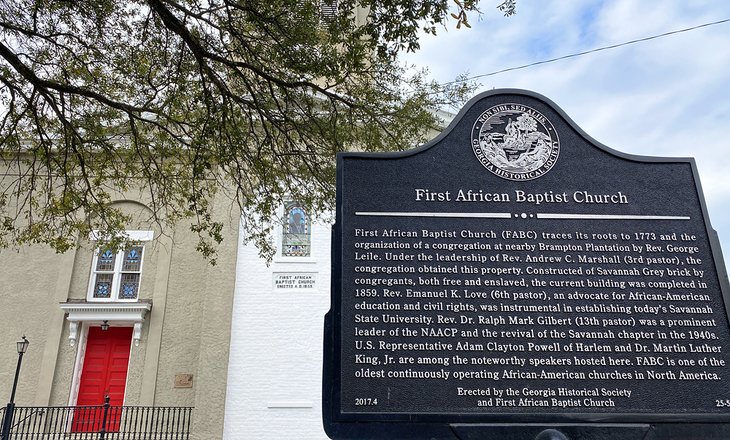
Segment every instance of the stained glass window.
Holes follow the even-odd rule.
[[[100,273],[96,275],[96,281],[95,281],[93,297],[96,298],[111,298],[113,274]]]
[[[141,263],[142,247],[134,247],[124,252],[124,261],[122,270],[126,272],[127,271],[140,271]]]
[[[140,273],[122,273],[121,278],[119,296],[120,299],[136,299],[138,295]]]
[[[300,203],[295,201],[285,202],[285,214],[284,223],[282,227],[282,256],[293,257],[306,257],[310,256],[311,248],[311,242],[310,219],[305,207]]]
[[[96,270],[99,271],[113,271],[114,269],[116,254],[107,248],[106,250],[101,251],[98,257],[97,261]]]
[[[115,253],[111,250],[100,248],[95,258],[90,286],[90,299],[103,300],[136,300],[139,296],[139,292],[143,254],[143,246],[133,246],[129,248]]]

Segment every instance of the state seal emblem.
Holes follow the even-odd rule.
[[[483,112],[477,119],[473,127],[471,137],[473,151],[481,164],[492,173],[502,178],[515,181],[523,181],[536,179],[548,172],[556,164],[561,146],[557,133],[551,122],[543,115],[533,108],[518,104],[508,103],[494,106]]]

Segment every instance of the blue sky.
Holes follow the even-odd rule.
[[[555,102],[590,136],[609,147],[631,154],[670,157],[695,157],[711,220],[720,237],[726,260],[730,254],[730,102],[730,22],[520,70],[480,78],[478,92],[499,88],[520,88],[540,93]],[[517,15],[505,19],[495,7],[501,0],[480,0],[481,18],[476,13],[470,16],[471,29],[455,30],[453,21],[435,37],[423,36],[421,52],[404,57],[404,62],[429,69],[433,78],[441,82],[451,81],[461,72],[474,76],[643,38],[730,18],[730,1],[645,0],[517,0]]]

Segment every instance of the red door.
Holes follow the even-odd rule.
[[[97,406],[93,408],[77,408],[72,427],[72,432],[95,432],[101,429],[103,417],[103,411],[102,406],[106,395],[110,396],[110,406],[123,406],[132,335],[132,327],[112,327],[105,331],[98,327],[89,327],[86,349],[77,400],[77,406]],[[107,431],[118,431],[121,413],[117,410],[110,410],[107,416]]]

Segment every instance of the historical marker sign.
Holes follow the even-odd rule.
[[[727,278],[717,240],[709,222],[693,160],[638,157],[616,152],[592,140],[549,100],[529,92],[508,90],[486,93],[472,100],[443,134],[423,148],[399,154],[341,154],[338,159],[338,193],[333,260],[332,309],[326,319],[324,409],[325,428],[333,438],[469,438],[490,433],[501,438],[533,438],[544,429],[556,427],[569,437],[585,431],[595,438],[642,438],[649,431],[685,438],[727,438],[730,419],[730,334],[726,304]]]

